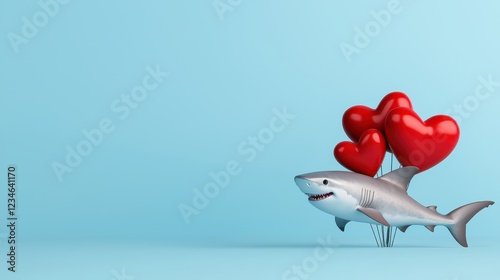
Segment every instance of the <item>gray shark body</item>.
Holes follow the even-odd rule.
[[[433,232],[436,225],[446,226],[457,241],[462,246],[467,247],[466,234],[466,223],[481,210],[495,203],[491,201],[481,201],[462,206],[446,215],[442,215],[436,211],[436,206],[425,207],[410,197],[407,193],[407,189],[412,178],[419,170],[415,167],[403,167],[376,179],[357,173],[338,171],[332,171],[318,172],[295,176],[295,182],[302,192],[308,195],[310,203],[317,208],[327,213],[334,215],[338,227],[343,231],[347,223],[352,221],[398,227],[403,232],[411,225],[423,225]]]

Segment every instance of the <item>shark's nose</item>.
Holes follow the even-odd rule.
[[[294,178],[296,184],[300,190],[302,192],[306,194],[315,194],[318,192],[309,178],[305,177],[306,176],[299,175]]]
[[[301,175],[294,177],[294,180],[297,186],[302,187],[307,187],[305,186],[309,187],[310,185],[309,181],[303,176]]]

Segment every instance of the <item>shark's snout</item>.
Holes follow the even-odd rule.
[[[333,195],[333,191],[325,189],[323,185],[321,186],[313,179],[310,178],[305,175],[299,175],[294,178],[296,184],[299,188],[304,194],[308,195],[310,201],[315,201],[322,200],[329,197]]]
[[[294,180],[296,184],[303,193],[310,193],[311,189],[312,189],[311,184],[311,183],[306,177],[302,175],[299,175],[295,177]]]
[[[303,175],[297,175],[299,176],[295,176],[294,180],[297,185],[299,186],[303,184],[307,185],[308,187],[310,184],[307,178]]]

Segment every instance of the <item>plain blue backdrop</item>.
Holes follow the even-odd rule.
[[[338,232],[332,217],[312,207],[293,182],[294,175],[321,170],[344,170],[333,157],[332,151],[337,142],[348,140],[341,126],[342,113],[351,106],[360,104],[375,107],[383,96],[392,91],[404,91],[411,99],[415,109],[423,119],[446,113],[460,118],[461,138],[454,152],[439,165],[417,176],[410,186],[409,194],[424,205],[437,205],[440,212],[446,213],[461,205],[478,200],[500,201],[498,180],[499,158],[500,85],[496,84],[486,99],[480,100],[474,95],[482,77],[500,82],[499,5],[497,1],[466,2],[462,1],[372,1],[368,2],[324,1],[79,1],[73,0],[54,8],[46,23],[22,43],[13,43],[13,33],[23,37],[24,17],[31,22],[43,8],[35,1],[3,1],[0,5],[0,47],[1,127],[0,169],[14,163],[18,167],[19,239],[21,243],[113,241],[134,242],[153,241],[174,246],[227,246],[247,244],[279,244],[292,247],[331,234],[340,245],[344,238],[356,238],[348,244],[375,244],[368,225],[349,224],[345,233]],[[95,130],[106,117],[116,126],[79,164],[59,180],[53,167],[54,162],[65,163],[67,145],[74,150],[85,137],[81,130]],[[224,170],[229,162],[237,162],[241,171],[209,201],[208,205],[186,223],[178,207],[191,204],[195,193],[213,180],[209,173]],[[158,67],[169,74],[124,120],[111,107],[113,102],[142,84],[148,67]],[[487,237],[498,244],[500,208],[495,205],[474,218],[467,229],[470,246]],[[284,109],[295,117],[249,160],[249,155],[238,149],[267,128],[277,112]],[[411,247],[414,240],[442,238],[444,246],[458,246],[445,228],[438,228],[434,234],[416,226],[396,239]],[[390,5],[396,5],[398,12],[376,24],[376,17]],[[2,187],[0,217],[5,218],[6,188]],[[360,48],[356,46],[358,29],[365,33],[370,33]],[[358,50],[347,58],[340,47],[345,43]],[[0,234],[7,235],[6,228],[0,227]],[[6,249],[5,239],[0,244],[2,251]]]

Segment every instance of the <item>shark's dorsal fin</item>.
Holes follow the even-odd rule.
[[[357,210],[358,211],[364,214],[375,221],[386,226],[390,226],[386,219],[383,216],[378,210],[372,208],[358,207]]]
[[[336,224],[342,232],[344,232],[346,224],[350,222],[351,221],[347,220],[337,217],[335,217],[335,220]]]
[[[384,175],[378,178],[378,179],[386,181],[395,185],[401,188],[406,191],[407,191],[410,182],[414,175],[416,175],[419,171],[418,167],[409,166],[407,167],[400,168]]]

